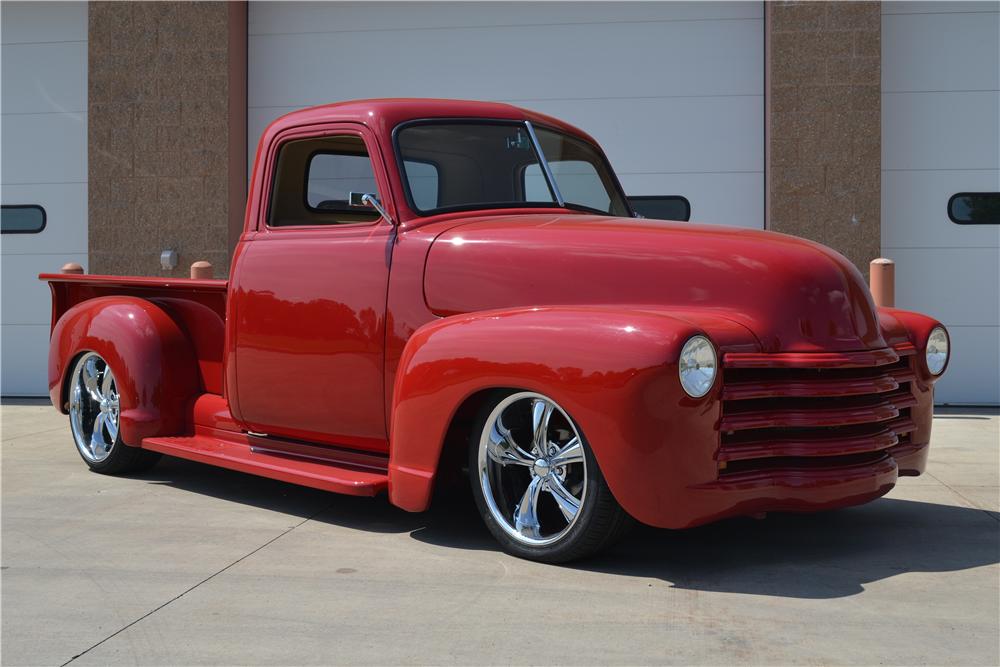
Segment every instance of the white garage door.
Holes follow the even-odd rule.
[[[940,318],[950,329],[954,350],[950,370],[938,386],[937,400],[950,403],[997,404],[1000,397],[1000,225],[957,225],[948,219],[946,208],[950,196],[959,192],[1000,191],[1000,3],[888,3],[882,3],[882,104],[883,150],[882,243],[884,255],[897,261],[897,306],[926,312]]]
[[[589,132],[602,144],[630,195],[682,194],[690,198],[694,220],[763,228],[763,3],[253,3],[249,5],[249,131],[251,148],[268,122],[293,109],[340,100],[385,97],[437,97],[504,101],[559,117]]]
[[[49,287],[36,279],[39,272],[56,270],[70,260],[87,266],[87,3],[32,3],[4,2],[0,8],[2,63],[2,107],[2,160],[0,194],[3,205],[39,205],[46,213],[46,224],[40,233],[4,234],[0,238],[2,257],[2,312],[0,386],[3,395],[44,395],[47,391],[47,354],[50,307]]]

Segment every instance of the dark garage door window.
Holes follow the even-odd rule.
[[[691,207],[689,202],[685,197],[677,195],[669,196],[630,196],[628,199],[633,211],[645,218],[678,221],[686,221],[690,220]]]
[[[950,198],[948,204],[948,217],[957,224],[1000,224],[1000,192],[986,192],[984,193],[957,193]]]
[[[46,226],[46,211],[39,205],[2,205],[0,216],[0,231],[4,234],[23,234],[40,233]]]

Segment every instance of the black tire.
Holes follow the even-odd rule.
[[[469,451],[469,470],[473,497],[484,523],[505,552],[518,557],[546,563],[563,563],[591,556],[611,546],[627,533],[635,522],[616,501],[609,488],[584,434],[568,414],[553,401],[539,394],[507,391],[492,396],[480,410],[470,436]],[[571,521],[563,517],[569,523],[555,539],[546,545],[525,543],[526,537],[511,535],[517,531],[505,518],[498,519],[486,498],[487,493],[493,495],[496,508],[496,491],[487,488],[481,473],[481,451],[485,446],[485,431],[493,428],[494,414],[500,405],[511,400],[534,400],[533,396],[549,401],[578,434],[585,464],[579,474],[586,479],[585,490],[575,518]],[[532,468],[531,479],[536,476]],[[514,399],[520,395],[525,399]],[[558,508],[553,499],[552,506]],[[550,516],[559,516],[549,512]]]
[[[78,453],[91,470],[103,474],[116,474],[140,472],[149,469],[159,461],[161,454],[128,445],[122,441],[120,429],[120,403],[115,376],[109,364],[96,352],[86,352],[76,359],[68,380],[69,412],[71,431]]]
[[[80,455],[91,470],[100,474],[115,475],[138,473],[146,471],[155,466],[161,458],[160,453],[142,449],[124,444],[119,437],[107,459],[97,463],[92,463]]]

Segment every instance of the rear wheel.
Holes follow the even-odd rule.
[[[481,413],[470,444],[470,466],[473,495],[485,523],[506,552],[520,557],[546,562],[565,562],[590,555],[614,543],[633,522],[613,497],[584,436],[570,416],[550,398],[534,392],[518,392],[499,397],[487,405]]]
[[[69,387],[69,410],[71,430],[79,453],[87,465],[94,471],[109,474],[138,471],[149,468],[159,460],[160,454],[125,445],[122,441],[120,433],[120,398],[114,373],[106,361],[98,353],[88,352],[79,358],[72,371]]]

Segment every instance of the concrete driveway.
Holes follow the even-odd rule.
[[[573,567],[553,567],[521,561],[498,552],[466,496],[453,497],[425,515],[406,514],[381,499],[351,499],[168,458],[144,475],[117,479],[88,472],[72,445],[66,419],[38,401],[2,407],[2,660],[4,664],[388,664],[401,663],[498,664],[999,664],[1000,660],[1000,519],[998,513],[998,450],[1000,422],[995,411],[944,411],[938,416],[929,475],[904,479],[889,496],[866,506],[813,516],[773,515],[760,522],[743,518],[680,533],[640,528],[610,553]]]

